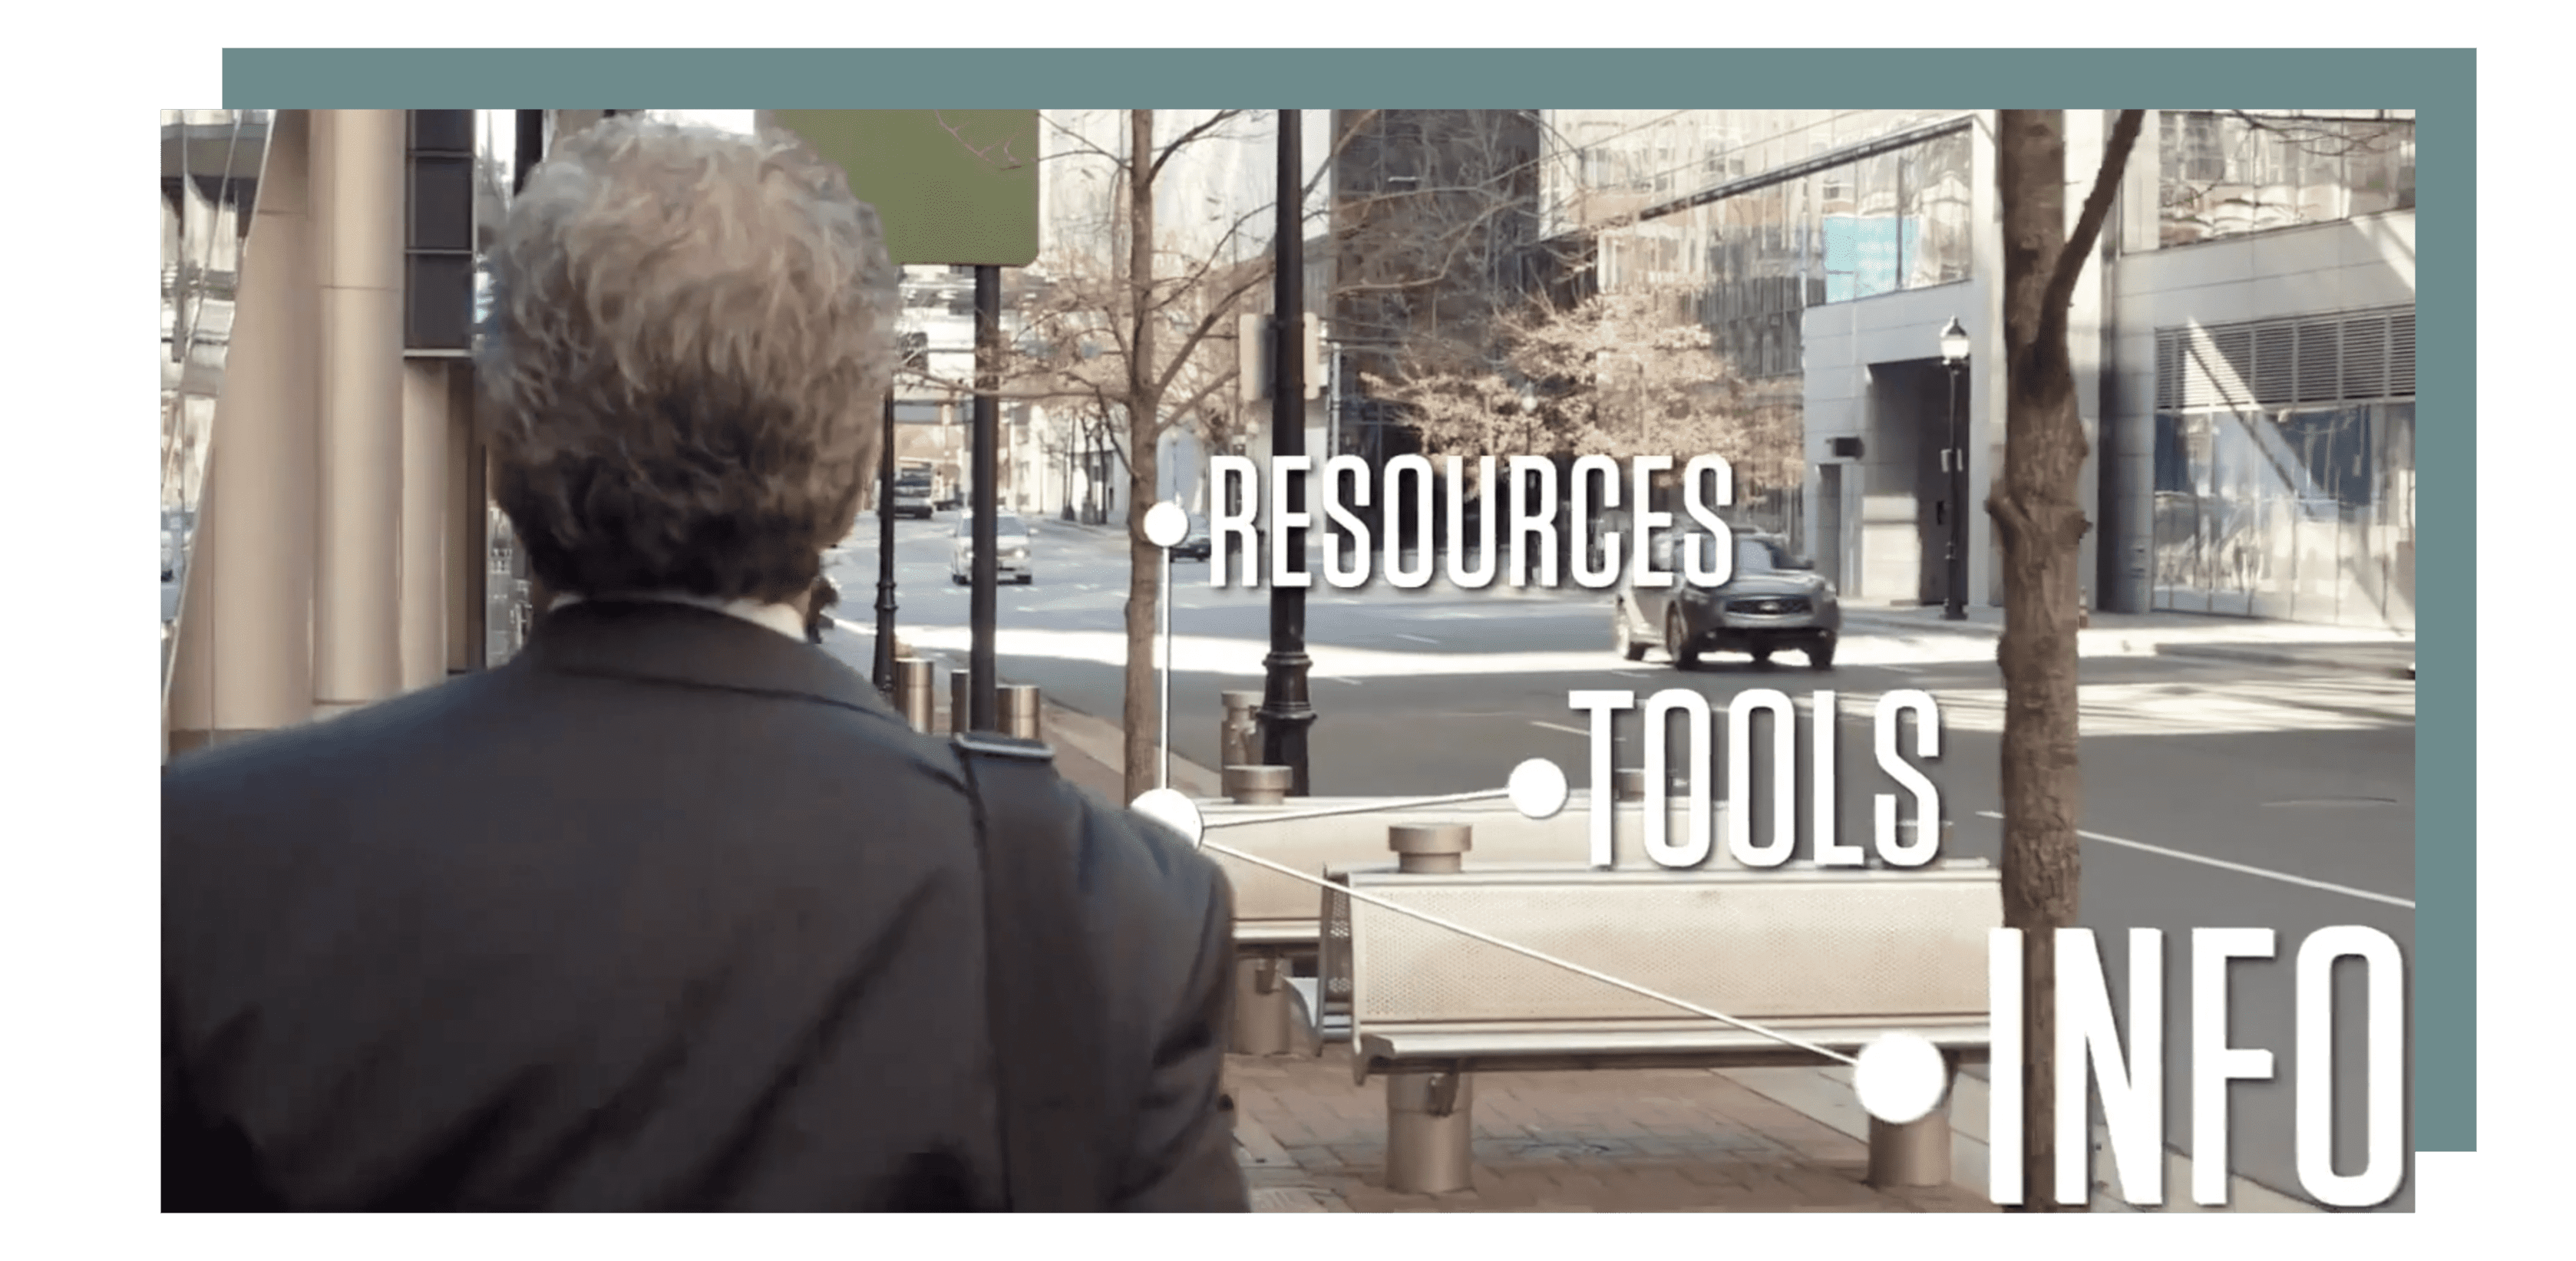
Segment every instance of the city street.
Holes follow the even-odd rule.
[[[2369,924],[2412,953],[2414,864],[2414,691],[2412,682],[2321,663],[2297,667],[2136,655],[2088,657],[2082,667],[2085,792],[2082,921],[2097,930],[2123,1028],[2127,1023],[2127,929],[2163,930],[2166,1144],[2189,1148],[2192,928],[2260,926],[2277,930],[2276,959],[2232,966],[2231,1044],[2271,1050],[2276,1080],[2232,1091],[2235,1172],[2275,1190],[2301,1196],[2293,1159],[2293,961],[2306,935],[2330,924]],[[1799,705],[1800,858],[1810,857],[1807,717],[1815,692],[1839,695],[1837,828],[1843,843],[1868,844],[1873,794],[1893,791],[1909,816],[1912,801],[1876,768],[1871,726],[1877,696],[1895,689],[1927,690],[1941,706],[1941,757],[1917,760],[1942,792],[1955,856],[1999,857],[2001,685],[1991,637],[1849,628],[1834,671],[1812,672],[1794,652],[1763,668],[1740,656],[1712,655],[1697,673],[1674,672],[1658,651],[1629,664],[1611,652],[1605,593],[1393,589],[1381,580],[1363,591],[1309,590],[1313,788],[1328,795],[1427,795],[1497,788],[1521,759],[1550,757],[1581,787],[1588,773],[1587,716],[1567,708],[1570,690],[1687,688],[1709,697],[1722,743],[1727,700],[1750,687],[1778,688]],[[1038,685],[1050,701],[1115,722],[1120,712],[1126,543],[1113,531],[1033,518],[1033,584],[1000,590],[998,651],[1004,680]],[[1205,562],[1175,563],[1174,754],[1215,765],[1222,690],[1259,690],[1268,637],[1267,589],[1211,590]],[[951,584],[947,552],[956,514],[898,525],[898,634],[915,649],[961,664],[968,644],[968,588]],[[2336,1171],[2358,1173],[2363,1153],[2362,975],[2349,961],[2337,971]],[[842,592],[833,649],[864,670],[873,648],[876,522],[870,515],[830,569]],[[1624,716],[1617,765],[1634,765],[1639,719]],[[1755,783],[1769,784],[1768,753],[1756,753]],[[2411,1209],[2411,1181],[2388,1207]],[[2096,1160],[2096,1178],[2113,1176],[2107,1152]],[[1767,834],[1767,805],[1756,807],[1757,835]],[[2168,1184],[2169,1200],[2188,1198],[2188,1184]]]

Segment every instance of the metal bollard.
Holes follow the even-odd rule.
[[[1952,1174],[1952,1132],[1949,1113],[1949,1089],[1955,1084],[1958,1066],[1951,1057],[1944,1056],[1947,1079],[1942,1100],[1930,1113],[1915,1121],[1897,1126],[1871,1117],[1866,1182],[1875,1187],[1923,1187],[1948,1185]]]
[[[1952,1132],[1945,1109],[1904,1125],[1893,1125],[1874,1117],[1870,1119],[1867,1183],[1872,1186],[1885,1188],[1942,1186],[1950,1183]]]
[[[1398,1073],[1387,1077],[1388,1135],[1387,1173],[1389,1190],[1411,1194],[1438,1194],[1468,1189],[1472,1180],[1472,1077],[1452,1071]],[[1397,855],[1400,872],[1425,874],[1456,873],[1463,869],[1463,855],[1472,848],[1472,827],[1461,823],[1391,825],[1388,843]]]
[[[1223,767],[1221,787],[1227,799],[1237,804],[1271,806],[1283,805],[1294,780],[1291,767],[1232,764]]]
[[[1041,691],[1034,685],[1003,685],[997,688],[997,718],[1004,734],[1019,739],[1041,741]]]
[[[1264,695],[1257,691],[1227,691],[1222,693],[1223,713],[1220,735],[1220,766],[1253,765],[1261,754],[1257,714]]]
[[[1273,955],[1238,955],[1236,962],[1236,991],[1229,1051],[1239,1054],[1268,1056],[1284,1054],[1291,1050],[1296,995],[1287,982],[1285,960]]]
[[[927,734],[933,729],[936,667],[935,662],[917,658],[898,658],[895,663],[896,675],[896,698],[901,713],[915,730]]]
[[[1404,1194],[1439,1194],[1465,1190],[1472,1184],[1472,1078],[1456,1072],[1406,1072],[1387,1077],[1389,1124],[1386,1165],[1388,1189]]]
[[[1398,856],[1399,871],[1406,873],[1457,873],[1463,869],[1463,856],[1472,846],[1472,829],[1468,824],[1444,824],[1392,825],[1389,829],[1389,846]]]

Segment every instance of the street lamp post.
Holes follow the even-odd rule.
[[[878,493],[879,571],[876,607],[877,623],[874,680],[879,689],[891,697],[896,687],[896,530],[893,512],[899,465],[896,389],[890,380],[883,405]],[[899,371],[919,368],[926,356],[927,336],[917,333],[901,334]]]
[[[1303,375],[1303,203],[1301,113],[1295,109],[1278,111],[1272,406],[1272,454],[1274,461],[1304,456]],[[1305,587],[1271,584],[1271,649],[1265,661],[1266,682],[1261,724],[1265,764],[1291,768],[1291,795],[1310,796],[1308,737],[1315,715],[1309,702],[1308,679],[1310,659],[1305,649]],[[1277,544],[1286,548],[1291,570],[1305,572],[1305,530],[1292,528]],[[1273,510],[1302,513],[1306,506],[1303,479],[1290,479],[1285,502]]]
[[[874,680],[879,690],[892,698],[896,684],[895,616],[897,611],[894,553],[896,544],[893,505],[898,466],[895,392],[890,383],[883,404],[878,500],[879,571],[876,607],[877,621]]]
[[[1965,533],[1966,527],[1965,501],[1967,496],[1966,453],[1960,439],[1958,413],[1958,384],[1960,371],[1969,356],[1970,338],[1955,316],[1939,334],[1940,353],[1947,372],[1948,394],[1948,436],[1943,458],[1949,482],[1948,496],[1950,505],[1946,547],[1946,596],[1943,620],[1957,621],[1966,619]]]
[[[987,732],[997,730],[996,615],[998,480],[998,375],[1000,367],[1001,284],[999,266],[977,265],[974,270],[977,387],[972,408],[971,499],[972,590],[970,596],[970,731]]]

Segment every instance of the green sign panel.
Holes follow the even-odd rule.
[[[793,132],[846,171],[854,195],[874,206],[883,221],[890,253],[897,264],[1027,266],[1039,251],[1038,180],[1039,111],[1033,110],[784,110],[767,112],[768,122]]]

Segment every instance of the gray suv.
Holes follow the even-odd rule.
[[[1649,647],[1662,646],[1676,669],[1695,669],[1702,651],[1744,652],[1763,664],[1780,648],[1799,649],[1813,669],[1830,670],[1839,638],[1840,612],[1834,588],[1774,535],[1736,532],[1734,564],[1728,582],[1712,590],[1694,587],[1682,576],[1681,547],[1714,547],[1715,536],[1703,532],[1675,530],[1661,534],[1652,542],[1655,568],[1675,575],[1672,587],[1635,587],[1631,568],[1613,597],[1614,644],[1626,661],[1641,661]]]

